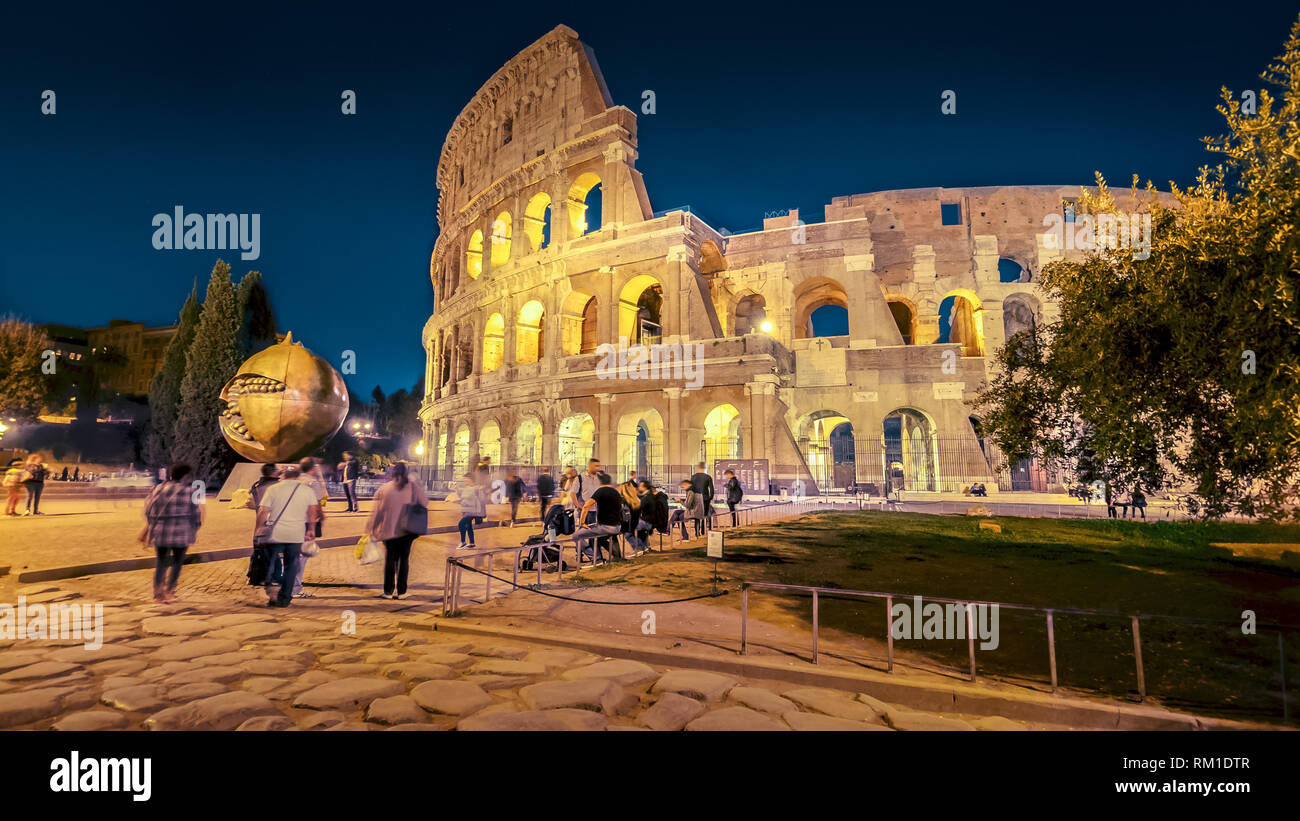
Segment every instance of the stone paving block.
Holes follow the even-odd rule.
[[[782,716],[785,722],[794,730],[813,731],[853,731],[886,730],[890,728],[877,724],[870,724],[865,721],[835,717],[823,714],[810,712],[790,711]]]
[[[428,721],[428,713],[411,697],[404,694],[377,699],[370,704],[366,711],[366,719],[381,724],[392,725],[418,723]]]
[[[784,723],[766,714],[744,707],[730,707],[710,712],[688,723],[685,729],[689,731],[785,731],[789,729]]]
[[[154,616],[143,620],[141,624],[141,631],[149,635],[174,636],[188,636],[208,632],[216,627],[208,617],[202,616]]]
[[[297,663],[304,666],[309,666],[316,662],[317,657],[315,652],[304,647],[287,646],[289,647],[264,647],[259,654],[262,660],[288,661]]]
[[[457,674],[451,667],[441,664],[417,662],[405,662],[388,665],[381,670],[381,674],[384,678],[399,679],[415,682],[435,680],[448,680],[457,678]]]
[[[236,728],[237,731],[283,731],[297,729],[292,720],[283,715],[265,715],[256,716],[245,721]]]
[[[468,715],[489,705],[493,700],[482,688],[472,682],[460,681],[429,681],[417,685],[409,694],[422,707],[431,712],[462,716]]]
[[[282,624],[273,622],[252,622],[243,624],[237,624],[224,627],[205,633],[205,637],[215,639],[228,639],[241,643],[279,637],[290,630]]]
[[[698,700],[675,693],[670,692],[663,694],[653,706],[638,715],[637,720],[649,729],[664,731],[677,731],[683,729],[687,724],[700,716],[705,710],[704,705]]]
[[[387,728],[388,731],[446,731],[452,728],[440,722],[428,722],[426,723],[407,723],[395,725]]]
[[[232,691],[174,707],[168,708],[152,715],[143,722],[144,728],[152,730],[232,730],[254,716],[280,714],[278,710],[270,700],[257,694],[240,691]]]
[[[132,676],[110,676],[104,678],[101,683],[103,692],[146,684],[145,680]]]
[[[895,709],[886,714],[886,718],[891,726],[898,730],[913,731],[973,731],[975,728],[965,721],[925,713]]]
[[[569,670],[562,674],[563,678],[571,680],[594,678],[605,678],[616,682],[625,687],[647,683],[660,677],[660,674],[647,664],[631,660],[605,660],[594,664]]]
[[[476,662],[469,670],[470,674],[485,675],[532,676],[542,676],[547,674],[547,666],[541,663],[509,659],[488,659],[490,660]]]
[[[215,666],[211,667],[202,667],[178,673],[166,679],[163,685],[174,686],[203,682],[212,682],[229,683],[244,677],[244,672],[241,668],[232,666]]]
[[[489,643],[475,643],[468,651],[471,655],[494,658],[519,660],[524,658],[530,650],[524,646]]]
[[[120,713],[107,710],[87,710],[70,713],[60,719],[53,725],[52,729],[60,731],[83,732],[93,732],[123,729],[129,724],[128,718]]]
[[[0,728],[16,727],[56,715],[65,709],[65,700],[73,691],[73,687],[25,690],[13,693],[0,694]]]
[[[705,671],[693,670],[676,670],[665,673],[651,688],[652,693],[676,693],[700,700],[715,701],[723,699],[732,688],[738,683],[731,677]]]
[[[136,659],[119,659],[96,664],[94,669],[97,674],[104,675],[112,675],[131,676],[148,668],[148,662]]]
[[[760,711],[780,715],[798,709],[795,703],[778,695],[772,691],[762,687],[750,686],[736,686],[728,694],[728,698],[738,702],[742,705]]]
[[[866,693],[858,693],[856,697],[858,700],[872,708],[878,715],[882,716],[887,713],[897,708]]]
[[[367,723],[363,721],[349,720],[324,729],[327,732],[344,732],[367,731],[373,731],[379,729],[373,725]]]
[[[456,730],[461,731],[596,731],[605,729],[608,720],[601,714],[582,709],[556,709],[550,710],[486,714],[470,716],[459,721]]]
[[[79,665],[65,662],[43,661],[15,669],[0,675],[0,680],[11,682],[30,682],[42,679],[50,679],[81,670]]]
[[[58,651],[42,650],[17,650],[0,653],[0,674],[32,665],[42,661],[51,660],[52,653]]]
[[[361,662],[334,664],[327,666],[327,669],[341,677],[374,677],[379,675],[379,665]]]
[[[344,713],[337,711],[325,711],[299,718],[298,724],[299,728],[306,731],[323,730],[349,720]]]
[[[365,662],[379,665],[403,662],[409,660],[409,656],[403,653],[387,649],[364,650],[362,652]]]
[[[401,682],[376,678],[352,677],[328,682],[298,694],[293,701],[295,707],[329,710],[351,711],[361,709],[377,698],[401,694],[405,688]]]
[[[278,697],[288,683],[284,678],[259,676],[247,679],[240,683],[239,688],[243,690],[260,694],[269,697]]]
[[[214,628],[218,628],[250,623],[261,622],[267,619],[267,615],[259,613],[231,613],[212,616],[207,620]]]
[[[157,662],[192,660],[199,657],[217,654],[234,652],[240,649],[240,643],[231,639],[209,638],[199,638],[197,639],[188,639],[179,644],[162,647],[154,652],[151,658]]]
[[[440,664],[456,669],[468,667],[474,662],[474,657],[462,652],[423,652],[423,648],[412,648],[420,654],[414,660],[418,662]]]
[[[1020,731],[1029,729],[1027,724],[999,716],[988,716],[975,719],[969,722],[976,730],[987,731]]]
[[[784,692],[784,697],[798,704],[805,709],[835,717],[855,720],[879,722],[879,714],[872,707],[850,695],[835,691],[816,688],[800,688]]]
[[[166,706],[166,702],[158,695],[158,687],[153,684],[143,684],[104,692],[100,700],[105,705],[129,712],[153,712],[161,709]]]
[[[177,645],[185,641],[186,637],[177,635],[159,635],[134,640],[127,643],[127,646],[148,649],[154,649]]]
[[[230,689],[224,684],[213,681],[202,681],[193,683],[184,684],[165,690],[167,699],[174,702],[186,702],[205,698],[225,692]]]
[[[318,657],[317,662],[321,664],[328,665],[346,663],[357,663],[362,661],[362,657],[360,653],[352,650],[345,650],[343,651],[335,651],[327,653]]]
[[[247,673],[260,676],[270,676],[291,677],[296,676],[305,671],[306,665],[291,660],[275,659],[254,659],[244,661],[240,664],[240,668]]]
[[[543,710],[559,708],[571,708],[605,712],[610,715],[616,714],[624,699],[624,692],[621,686],[607,679],[588,679],[582,680],[548,681],[523,687],[518,693],[530,710]]]
[[[535,682],[535,677],[520,676],[480,675],[464,675],[463,680],[477,685],[486,691],[493,691],[517,689]]]
[[[587,666],[598,662],[602,659],[596,655],[582,651],[565,649],[532,650],[524,659],[525,661],[537,663],[554,668],[563,668]]]
[[[98,664],[116,659],[128,657],[142,653],[143,649],[130,647],[123,644],[106,644],[94,650],[82,646],[61,648],[51,651],[48,655],[48,661],[63,662],[78,664]]]

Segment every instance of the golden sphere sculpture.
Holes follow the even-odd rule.
[[[241,456],[255,462],[289,462],[307,456],[324,444],[342,426],[349,409],[348,393],[341,375],[324,359],[312,353],[288,334],[284,340],[248,358],[219,394],[224,405],[219,422],[224,439]]]

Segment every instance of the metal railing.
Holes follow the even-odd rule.
[[[880,599],[885,601],[886,672],[893,673],[895,656],[894,649],[893,612],[895,599],[958,605],[965,610],[965,629],[969,660],[968,681],[977,681],[977,666],[975,650],[974,607],[986,607],[1044,613],[1048,649],[1048,666],[1052,694],[1059,691],[1056,649],[1055,615],[1064,614],[1128,619],[1130,623],[1138,700],[1143,702],[1147,694],[1140,625],[1141,619],[1160,619],[1191,624],[1229,625],[1238,630],[1241,623],[1208,619],[1090,609],[1057,607],[1051,608],[1011,603],[910,595],[894,593],[761,582],[743,581],[741,587],[740,655],[748,653],[748,601],[751,588],[810,595],[812,611],[811,660],[816,665],[819,656],[820,602],[822,597]],[[1284,635],[1286,631],[1300,630],[1300,626],[1258,623],[1256,628],[1276,631],[1278,640],[1283,723],[1290,721]]]

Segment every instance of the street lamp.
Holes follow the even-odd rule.
[[[771,333],[773,329],[773,325],[771,321],[765,320],[761,323],[760,328],[763,333]]]

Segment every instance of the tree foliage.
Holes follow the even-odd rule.
[[[48,376],[42,372],[42,354],[46,347],[44,334],[36,327],[13,317],[2,317],[0,321],[0,409],[5,419],[12,418],[23,421],[32,421],[41,413],[50,389]]]
[[[1137,260],[1131,250],[1107,250],[1045,266],[1041,287],[1060,308],[1059,319],[1013,336],[998,353],[994,379],[980,397],[985,427],[1004,452],[1073,469],[1084,479],[1105,478],[1127,487],[1176,488],[1195,513],[1212,518],[1232,512],[1270,518],[1300,516],[1295,505],[1300,468],[1300,149],[1300,19],[1280,55],[1260,77],[1280,92],[1260,91],[1257,114],[1242,112],[1239,99],[1225,87],[1219,107],[1228,133],[1204,140],[1220,163],[1200,169],[1195,184],[1185,190],[1171,184],[1172,196],[1158,194],[1150,182],[1139,192],[1135,176],[1132,200],[1152,218],[1151,253]],[[1098,191],[1081,193],[1080,211],[1098,214],[1116,211],[1115,199],[1098,174]]]
[[[176,332],[167,345],[160,370],[152,379],[149,392],[150,420],[144,449],[146,463],[156,467],[165,465],[170,461],[174,444],[175,428],[180,402],[180,392],[185,370],[186,356],[195,334],[201,312],[196,281],[180,312]]]

